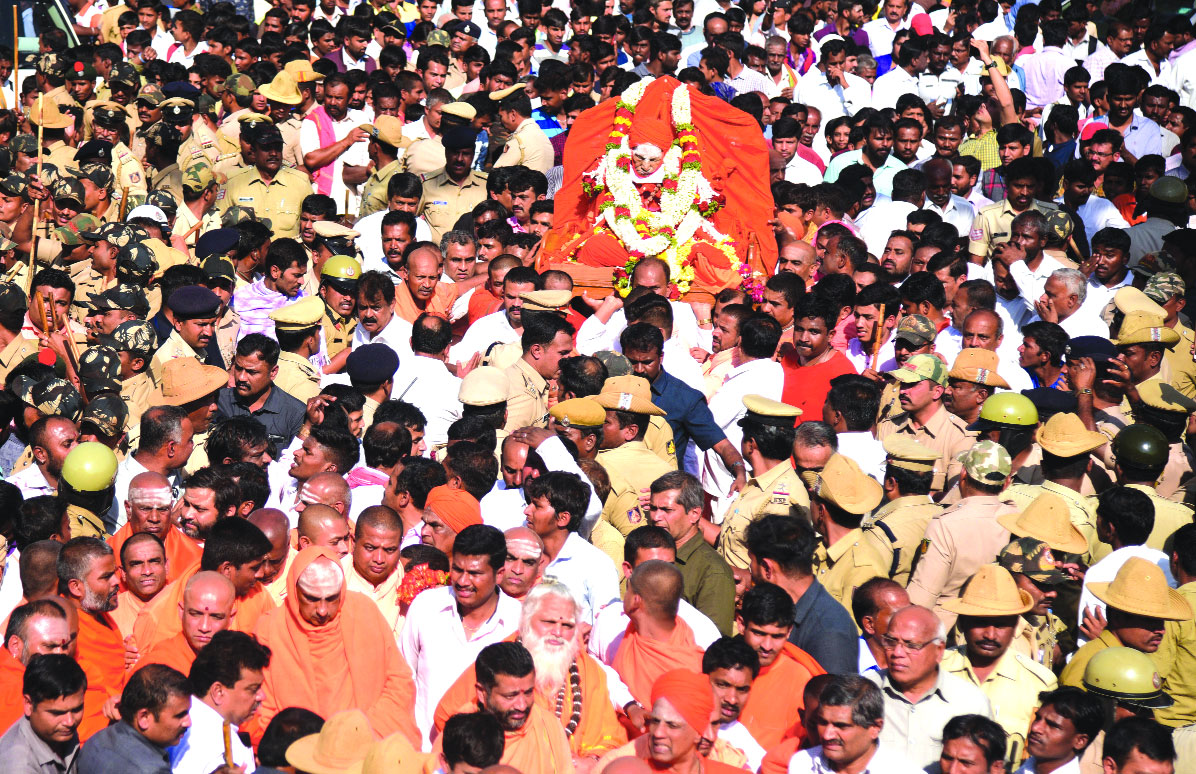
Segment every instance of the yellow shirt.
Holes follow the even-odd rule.
[[[916,426],[908,413],[902,412],[883,420],[877,427],[877,438],[882,441],[892,434],[906,434],[940,454],[940,459],[936,461],[932,490],[943,491],[948,481],[958,477],[961,466],[956,457],[975,443],[975,436],[967,431],[965,422],[940,405],[938,409],[923,426]]]
[[[616,448],[600,451],[595,459],[607,471],[611,484],[611,491],[606,501],[601,517],[611,524],[624,536],[637,527],[645,525],[648,521],[640,506],[641,490],[647,489],[657,478],[675,469],[669,466],[641,442],[632,440]]]
[[[217,208],[222,213],[234,205],[253,208],[256,217],[270,220],[273,238],[285,237],[298,238],[300,211],[303,200],[314,192],[306,175],[294,169],[282,167],[271,181],[266,182],[256,167],[241,171],[231,176],[218,194]]]
[[[880,555],[863,538],[863,531],[856,527],[828,547],[820,543],[813,557],[814,576],[836,600],[847,609],[851,611],[851,598],[856,588],[876,576],[888,577],[888,566]]]
[[[749,560],[745,542],[746,530],[751,523],[767,515],[778,515],[808,518],[810,503],[806,489],[789,460],[784,460],[763,473],[751,477],[723,517],[722,528],[717,547],[719,555],[731,566],[738,569],[749,569]]]
[[[888,562],[888,577],[905,587],[911,575],[916,553],[925,535],[927,526],[931,519],[942,511],[942,507],[925,495],[911,495],[897,498],[885,504],[872,516],[865,519],[862,525],[864,540],[877,554]]]

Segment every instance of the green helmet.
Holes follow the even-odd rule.
[[[1150,425],[1140,423],[1126,426],[1113,439],[1112,450],[1117,460],[1134,468],[1148,470],[1165,466],[1169,457],[1169,444],[1163,433],[1158,429]]]
[[[100,492],[111,486],[115,478],[117,467],[117,460],[113,451],[101,443],[91,441],[78,444],[66,455],[60,476],[77,492]]]
[[[1140,651],[1127,647],[1110,647],[1098,652],[1087,664],[1082,678],[1083,686],[1089,693],[1117,700],[1123,703],[1150,709],[1172,707],[1173,699],[1162,690],[1162,682],[1159,672],[1150,657]]]
[[[1002,392],[989,397],[982,405],[978,421],[969,426],[968,430],[978,430],[982,431],[1010,427],[1035,427],[1039,420],[1037,409],[1031,399],[1017,392]]]

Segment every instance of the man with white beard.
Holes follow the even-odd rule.
[[[519,631],[516,636],[532,656],[535,666],[535,702],[559,719],[566,730],[578,774],[589,772],[602,755],[625,744],[627,737],[616,716],[607,671],[599,661],[584,651],[579,621],[580,605],[568,586],[550,579],[535,586],[524,599]],[[447,691],[437,707],[434,719],[437,729],[443,730],[444,723],[463,706],[473,700],[476,681],[474,667],[470,666]],[[617,689],[626,695],[627,689],[620,684]]]

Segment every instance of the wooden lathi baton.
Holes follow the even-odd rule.
[[[34,206],[31,247],[28,260],[28,270],[24,289],[27,296],[31,292],[35,258],[38,246],[39,232],[40,208],[41,198],[34,200]],[[42,184],[44,120],[42,113],[43,109],[43,93],[38,93],[38,109],[37,164],[36,173],[39,184]]]
[[[225,764],[229,767],[235,766],[233,758],[231,725],[226,720],[223,724],[223,734],[224,756]]]
[[[870,369],[875,372],[878,364],[879,351],[883,342],[883,330],[886,311],[886,306],[882,303],[879,307],[878,319],[874,333],[874,340],[872,350]]]

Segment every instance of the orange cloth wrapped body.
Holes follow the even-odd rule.
[[[802,741],[796,737],[790,737],[768,750],[761,762],[759,774],[787,774],[790,760],[795,753],[803,748]]]
[[[717,739],[710,753],[710,757],[701,760],[702,774],[742,774],[745,770],[741,765],[744,756]],[[634,757],[649,761],[649,738],[645,733],[625,745],[604,755],[595,766],[593,774],[602,774],[611,763],[625,757]],[[655,764],[648,762],[653,771],[672,772],[672,768],[658,768]],[[731,763],[720,760],[725,755]]]
[[[703,651],[695,642],[692,630],[683,620],[677,618],[674,630],[668,641],[652,640],[640,634],[634,622],[629,623],[623,640],[620,644],[612,665],[636,700],[644,706],[651,706],[652,687],[658,677],[674,669],[685,669],[700,673]]]
[[[774,663],[763,668],[752,684],[750,694],[739,719],[765,751],[771,749],[788,736],[804,737],[804,728],[801,724],[800,713],[804,706],[803,695],[804,687],[811,677],[826,673],[813,657],[790,643],[786,643]]]
[[[157,663],[172,667],[185,675],[189,674],[191,666],[196,658],[196,654],[186,639],[184,633],[180,633],[155,645],[147,651],[142,651],[141,657],[131,671],[136,671],[149,663]]]
[[[725,198],[725,204],[710,220],[714,228],[731,239],[740,260],[750,259],[751,269],[766,275],[775,264],[777,252],[772,228],[767,222],[774,217],[774,205],[769,184],[768,149],[754,120],[744,113],[727,109],[726,102],[689,88],[692,117],[703,174],[715,192]],[[581,114],[570,131],[564,154],[563,182],[555,197],[553,229],[545,236],[543,260],[548,262],[576,260],[587,265],[621,267],[631,257],[620,241],[608,232],[594,235],[601,222],[596,198],[585,191],[581,179],[604,154],[614,125],[618,100],[607,100]],[[694,244],[696,262],[691,291],[714,293],[728,287],[738,287],[742,279],[723,253],[699,238]],[[670,122],[673,93],[681,83],[668,75],[650,83],[636,108],[631,133],[640,131],[636,124]],[[649,192],[641,187],[641,197]]]
[[[542,708],[538,703],[534,703],[522,728],[517,731],[504,731],[504,750],[500,763],[513,767],[523,774],[559,774],[573,771],[572,754],[563,727],[553,713]],[[435,771],[442,751],[442,737],[437,737],[429,761],[432,768],[425,767],[425,771]],[[476,700],[458,707],[451,715],[478,711]]]
[[[187,582],[199,571],[200,564],[196,562],[181,573],[177,580],[169,584],[141,610],[134,624],[133,633],[135,643],[140,653],[145,653],[156,645],[181,633],[180,607]],[[253,634],[259,619],[265,612],[275,608],[274,599],[257,582],[249,595],[236,600],[234,616],[229,629]]]
[[[198,564],[202,554],[202,547],[172,524],[168,531],[164,543],[168,565],[166,582],[169,583],[179,578],[181,574],[194,564]],[[119,561],[121,547],[134,533],[130,522],[126,522],[116,533],[107,539]],[[122,583],[122,591],[126,588]]]
[[[8,729],[23,716],[23,682],[24,666],[5,648],[0,648],[0,728]]]
[[[120,629],[123,638],[131,636],[138,616],[147,603],[143,601],[130,591],[124,590],[118,596],[118,607],[109,613]]]
[[[119,696],[123,689],[125,678],[125,644],[118,627],[107,613],[101,614],[99,619],[81,609],[78,613],[79,631],[77,646],[77,660],[87,677],[83,717],[78,729],[80,741],[84,741],[110,724],[102,711],[104,703],[113,696]]]
[[[615,713],[607,687],[606,675],[600,664],[591,656],[583,652],[577,658],[580,687],[583,695],[581,720],[573,735],[568,739],[573,755],[600,755],[627,742],[627,736]],[[472,663],[443,696],[435,711],[434,722],[437,732],[441,732],[449,717],[462,707],[475,699],[476,672]],[[555,718],[556,696],[544,696],[538,690],[535,695],[536,703]],[[571,688],[566,680],[562,724],[567,723],[573,700]],[[513,643],[517,639],[517,635],[512,635],[505,640]]]
[[[297,554],[287,576],[288,595],[285,604],[266,613],[257,624],[256,637],[274,653],[265,672],[263,686],[266,696],[256,716],[255,744],[273,716],[286,707],[304,707],[326,718],[339,711],[355,708],[365,712],[375,733],[383,738],[399,731],[415,746],[421,745],[421,736],[414,719],[415,689],[412,672],[400,654],[393,633],[371,599],[342,587],[342,607],[330,623],[317,627],[300,617],[296,580],[316,558],[323,556],[339,564],[337,555],[325,547],[308,546]]]
[[[423,313],[441,317],[448,320],[454,303],[457,298],[458,293],[455,285],[447,282],[438,282],[432,297],[427,303],[426,308],[422,310],[417,306],[409,289],[405,283],[395,284],[395,303],[394,314],[412,324]]]

